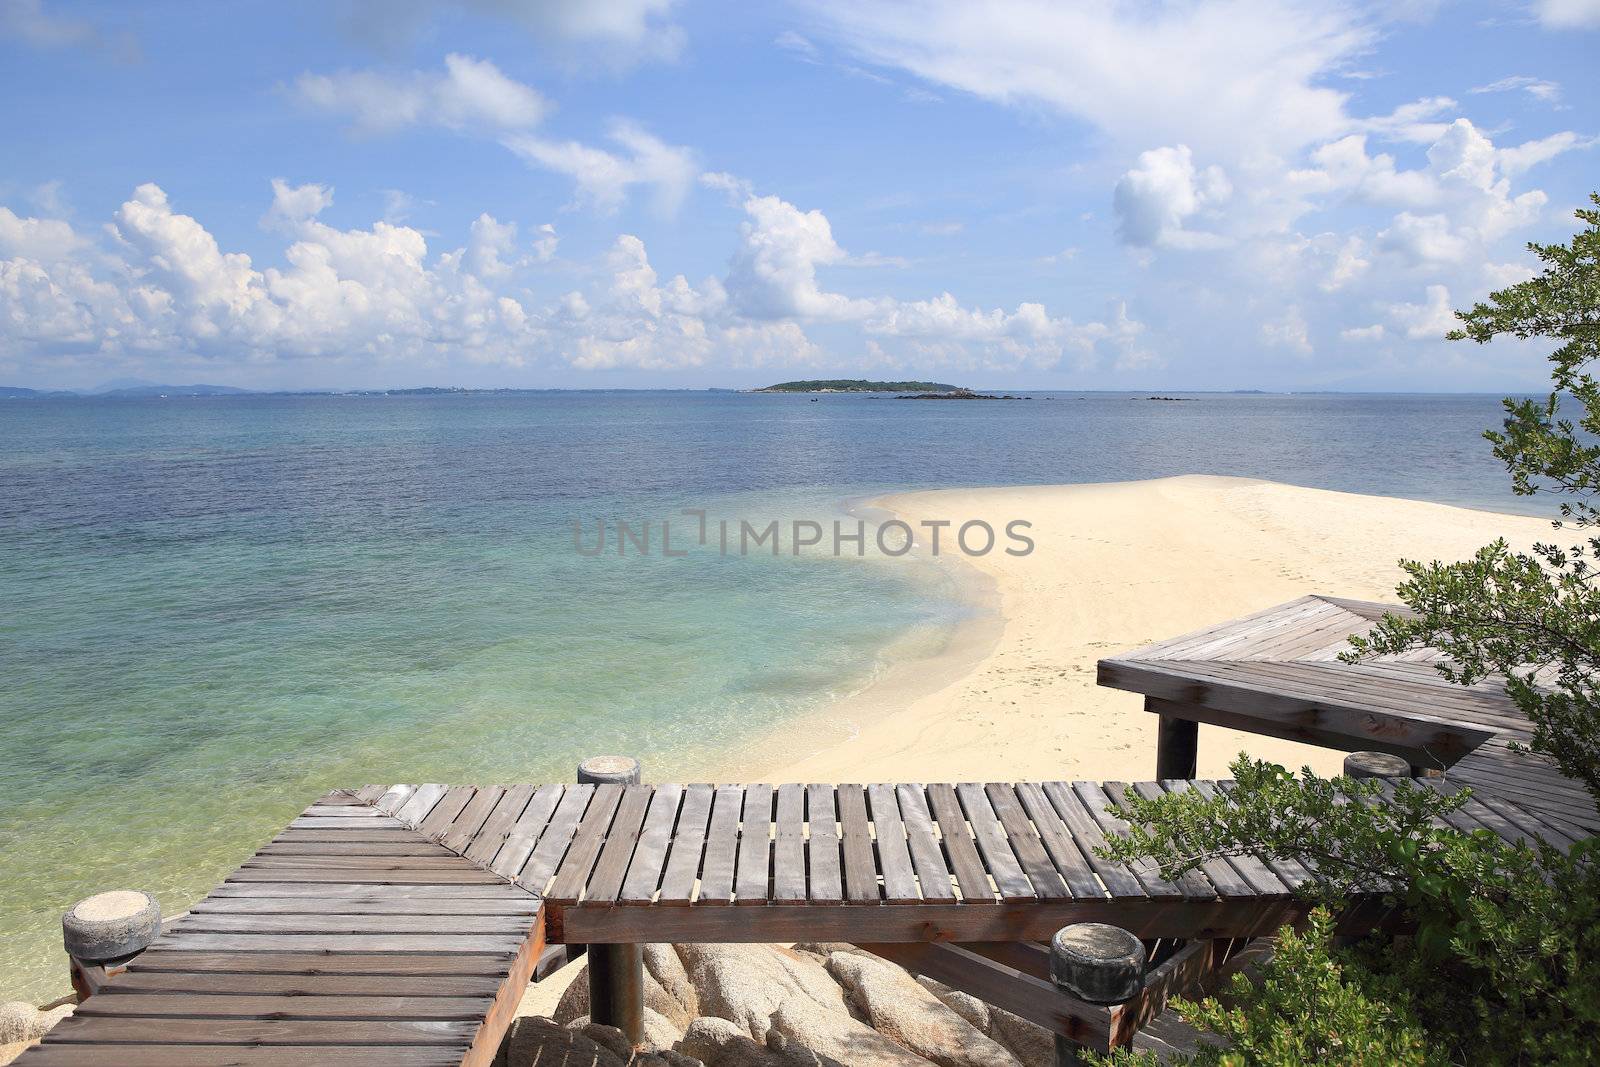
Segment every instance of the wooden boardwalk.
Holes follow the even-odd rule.
[[[1124,1040],[1161,1010],[1160,983],[1184,981],[1219,959],[1218,947],[1272,932],[1308,907],[1293,891],[1310,873],[1293,862],[1219,858],[1178,879],[1100,858],[1098,846],[1126,828],[1111,810],[1128,788],[1117,781],[947,784],[370,786],[328,794],[305,811],[17,1063],[25,1067],[116,1064],[134,1067],[489,1064],[546,943],[850,941],[1096,1048]],[[1381,749],[1447,773],[1418,781],[1442,792],[1472,785],[1475,797],[1448,820],[1454,827],[1564,846],[1600,828],[1590,797],[1542,759],[1512,752],[1508,744],[1529,737],[1528,724],[1492,680],[1467,690],[1442,682],[1427,651],[1355,666],[1338,662],[1347,635],[1371,626],[1386,606],[1310,596],[1266,612],[1100,662],[1101,683],[1140,692],[1177,740],[1162,757],[1180,759],[1200,722],[1347,749]],[[1113,923],[1149,941],[1189,942],[1148,974],[1145,998],[1112,1010],[1062,996],[1048,980],[1042,939],[1083,920]],[[1182,790],[1225,795],[1232,783],[1179,778],[1134,784],[1142,797]],[[1188,1040],[1169,1016],[1146,1034],[1146,1042]],[[1380,919],[1384,902],[1358,899],[1353,919]]]
[[[1022,1011],[1065,1032],[1106,1034],[1106,1011],[1075,1009],[1046,982],[1040,941],[1072,921],[1110,921],[1149,938],[1231,939],[1268,933],[1305,909],[1292,890],[1308,873],[1293,863],[1219,859],[1173,882],[1150,869],[1103,861],[1095,849],[1124,826],[1109,810],[1127,788],[1116,782],[970,784],[373,786],[323,797],[267,844],[19,1062],[24,1067],[76,1064],[164,1065],[485,1064],[491,1060],[545,942],[841,940],[862,943],[927,974],[949,966],[1020,993]],[[1456,816],[1462,829],[1484,827],[1509,838],[1562,831],[1509,803],[1486,797]],[[1229,782],[1136,783],[1146,797],[1173,790],[1227,791]]]
[[[1165,716],[1348,750],[1381,750],[1402,756],[1418,767],[1448,769],[1448,779],[1526,808],[1578,832],[1600,833],[1600,813],[1582,784],[1562,776],[1546,758],[1511,751],[1511,742],[1527,743],[1532,725],[1504,692],[1502,679],[1488,678],[1469,688],[1449,683],[1434,669],[1442,655],[1430,648],[1353,665],[1338,660],[1352,633],[1367,633],[1385,613],[1406,614],[1404,607],[1324,596],[1308,597],[1098,662],[1099,684],[1145,694],[1148,710]]]

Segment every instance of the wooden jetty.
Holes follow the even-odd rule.
[[[310,806],[17,1063],[21,1065],[479,1065],[490,1064],[542,953],[561,943],[619,947],[650,942],[848,941],[1037,1022],[1074,1043],[1101,1049],[1135,1040],[1160,1051],[1183,1024],[1160,1013],[1166,998],[1232,966],[1239,946],[1305,914],[1295,888],[1310,875],[1298,864],[1250,858],[1215,860],[1178,879],[1100,858],[1096,848],[1125,828],[1112,809],[1129,787],[1119,782],[986,783],[377,785],[331,792]],[[1143,797],[1183,790],[1225,794],[1231,783],[1193,780],[1193,742],[1200,722],[1342,747],[1396,752],[1420,767],[1453,766],[1447,776],[1417,778],[1424,787],[1451,791],[1470,779],[1477,796],[1451,818],[1456,827],[1568,845],[1600,823],[1582,791],[1536,760],[1502,749],[1528,725],[1491,687],[1465,691],[1438,682],[1426,657],[1352,667],[1335,659],[1344,636],[1381,614],[1382,606],[1308,597],[1275,610],[1101,662],[1101,682],[1140,691],[1163,722],[1157,779],[1132,785]],[[1051,977],[1048,939],[1062,927],[1085,922],[1111,923],[1158,949],[1139,995],[1119,1006],[1098,1006],[1064,994]],[[1356,901],[1350,928],[1380,920],[1385,906],[1377,896]]]

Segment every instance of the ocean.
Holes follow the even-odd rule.
[[[861,396],[602,391],[523,394],[0,400],[0,945],[0,998],[46,999],[66,990],[58,917],[75,899],[108,888],[146,888],[175,912],[203,893],[313,797],[333,786],[396,781],[566,780],[579,757],[608,750],[639,755],[653,775],[705,778],[703,769],[790,718],[865,686],[894,655],[935,648],[970,611],[944,568],[907,556],[720,550],[720,521],[850,523],[874,493],[906,488],[1127,480],[1190,473],[1238,475],[1501,510],[1544,513],[1515,495],[1480,434],[1501,418],[1497,396],[1187,394],[1182,402],[1111,393],[1040,393],[1012,402],[907,402]],[[663,519],[676,553],[660,551]]]

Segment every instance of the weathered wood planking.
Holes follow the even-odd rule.
[[[29,1067],[69,1064],[170,1065],[229,1064],[298,1067],[319,1063],[483,1067],[492,1061],[545,941],[538,897],[462,856],[510,789],[404,785],[330,794],[314,804],[186,915],[170,924],[153,945],[17,1062]],[[511,821],[502,818],[490,832],[500,835]],[[526,804],[532,789],[513,800]]]
[[[1508,748],[1531,737],[1531,725],[1505,692],[1501,678],[1487,678],[1470,687],[1451,684],[1434,669],[1443,656],[1432,648],[1350,664],[1339,661],[1351,635],[1365,633],[1387,613],[1411,614],[1400,606],[1321,596],[1310,596],[1099,661],[1098,683],[1145,694],[1147,710],[1161,715],[1346,750],[1371,749],[1399,754],[1416,766],[1448,769],[1451,780],[1516,805],[1558,838],[1600,833],[1600,812],[1582,784],[1563,777],[1547,759]],[[1239,871],[1248,880],[1260,871]]]

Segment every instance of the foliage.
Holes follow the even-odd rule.
[[[1257,967],[1253,975],[1235,974],[1228,989],[1198,1002],[1176,999],[1172,1004],[1186,1019],[1223,1040],[1224,1046],[1207,1046],[1182,1062],[1207,1067],[1302,1067],[1307,1064],[1329,1067],[1429,1067],[1449,1063],[1436,1049],[1432,1052],[1400,986],[1378,980],[1353,959],[1333,948],[1334,920],[1325,908],[1313,910],[1304,933],[1287,928],[1277,940],[1274,953]],[[1113,1067],[1155,1067],[1154,1056],[1120,1051],[1098,1061]]]
[[[1130,792],[1124,812],[1134,830],[1104,852],[1126,862],[1148,857],[1173,875],[1213,858],[1257,854],[1316,866],[1305,892],[1335,906],[1355,889],[1381,889],[1416,933],[1403,938],[1371,938],[1356,952],[1342,953],[1317,940],[1321,926],[1301,940],[1284,933],[1279,945],[1313,975],[1274,971],[1259,985],[1238,987],[1232,1015],[1213,1005],[1188,1006],[1191,1020],[1233,1041],[1233,1057],[1197,1061],[1246,1065],[1298,1062],[1377,1063],[1354,1044],[1330,1053],[1322,1044],[1329,1019],[1353,1042],[1388,1012],[1402,1034],[1420,1026],[1427,1048],[1404,1046],[1403,1053],[1465,1064],[1579,1064],[1600,1061],[1600,838],[1570,849],[1508,844],[1486,830],[1467,834],[1446,828],[1462,798],[1408,786],[1302,776],[1240,757],[1235,792],[1211,798],[1186,792],[1147,801]],[[1544,544],[1522,553],[1499,540],[1460,563],[1402,561],[1407,577],[1397,590],[1408,611],[1387,617],[1344,656],[1347,661],[1430,646],[1448,654],[1441,673],[1463,685],[1502,675],[1509,694],[1534,725],[1530,745],[1600,798],[1600,538],[1587,532],[1566,545]],[[1576,216],[1587,226],[1567,245],[1529,245],[1543,272],[1457,315],[1463,325],[1451,339],[1553,338],[1552,392],[1543,400],[1507,399],[1504,428],[1485,434],[1520,495],[1558,494],[1563,525],[1582,531],[1600,530],[1600,386],[1589,370],[1600,355],[1600,193]],[[1577,410],[1576,421],[1560,411],[1569,401]]]

